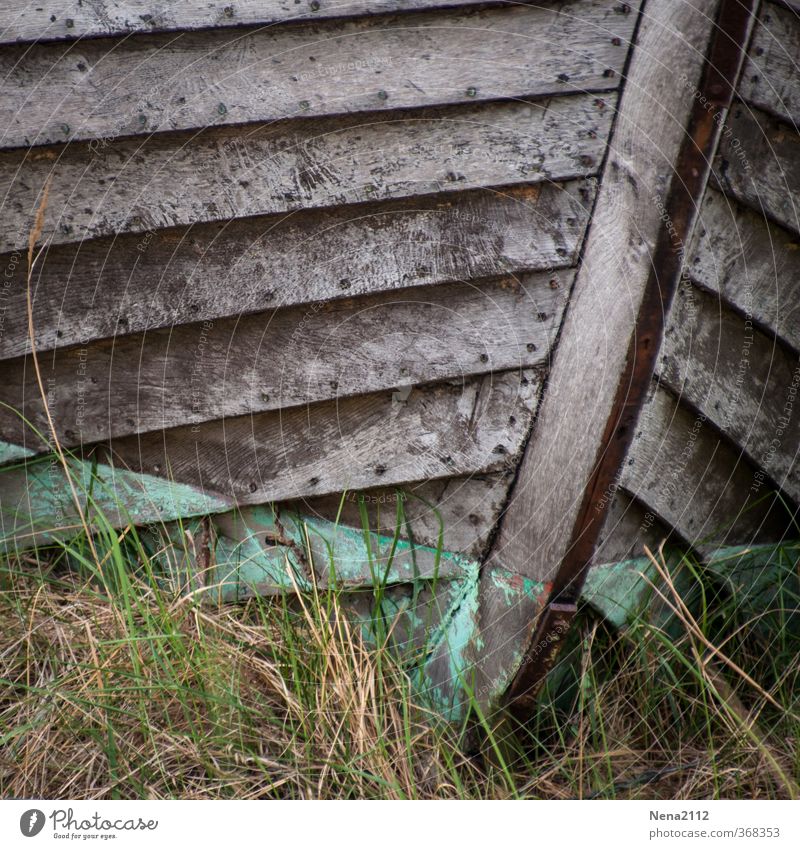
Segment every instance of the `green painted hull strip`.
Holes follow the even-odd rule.
[[[449,720],[461,720],[467,709],[471,672],[482,645],[478,619],[481,564],[465,556],[299,514],[278,512],[268,505],[237,510],[228,499],[184,485],[70,457],[67,467],[89,523],[100,513],[112,527],[138,526],[140,537],[160,567],[162,579],[177,590],[196,593],[215,603],[237,602],[249,597],[333,587],[347,595],[360,592],[361,607],[352,613],[368,641],[382,640],[389,629],[414,636],[405,639],[411,681],[427,702]],[[1,549],[7,551],[74,536],[81,528],[64,469],[52,455],[0,470]],[[591,568],[583,592],[583,599],[617,628],[624,628],[644,612],[666,622],[670,612],[652,594],[657,571],[648,557]],[[707,566],[729,581],[746,574],[747,585],[768,594],[775,545],[751,548],[729,547],[715,551]],[[542,597],[547,587],[512,575],[498,584],[503,610]],[[668,567],[689,591],[691,582],[678,554],[668,556]],[[513,657],[494,684],[493,695],[501,693],[515,672]],[[4,444],[2,456],[24,460],[24,449]],[[405,596],[391,590],[412,587]]]

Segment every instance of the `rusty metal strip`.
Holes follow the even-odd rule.
[[[575,615],[577,601],[589,570],[608,508],[608,500],[601,497],[616,481],[632,440],[635,426],[650,387],[664,331],[664,322],[680,280],[684,252],[710,172],[710,163],[718,141],[724,117],[731,103],[757,10],[758,0],[721,0],[712,38],[684,140],[677,158],[665,208],[671,226],[660,229],[646,286],[612,409],[605,427],[600,454],[585,488],[568,549],[556,573],[548,603],[539,618],[523,662],[506,694],[506,703],[521,720],[530,713],[540,685],[555,662],[562,640],[550,638],[553,633],[561,637]]]

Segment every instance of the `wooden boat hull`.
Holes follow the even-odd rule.
[[[288,18],[282,3],[188,4],[153,15],[129,0],[127,11],[100,16],[78,4],[69,18],[46,2],[6,23],[0,57],[5,66],[0,171],[6,184],[0,402],[2,544],[8,551],[79,530],[85,490],[114,525],[149,527],[174,581],[218,601],[337,584],[367,636],[377,594],[397,619],[397,642],[418,651],[417,682],[445,714],[456,719],[473,697],[485,708],[497,704],[520,669],[539,661],[532,628],[545,606],[574,600],[577,592],[618,626],[646,590],[644,547],[668,543],[708,559],[790,538],[800,494],[798,259],[798,82],[787,57],[800,58],[800,24],[790,4],[766,1],[734,14],[725,2],[626,4],[580,0],[561,6],[411,0],[310,7]],[[30,275],[25,253],[39,209],[41,253]],[[710,81],[718,50],[731,79]],[[657,330],[653,347],[642,346],[643,317]],[[727,28],[739,35],[723,48],[713,38]],[[54,434],[70,459],[53,461]],[[699,165],[682,173],[693,150]]]

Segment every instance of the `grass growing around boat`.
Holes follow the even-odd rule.
[[[663,561],[658,591],[663,615],[652,620],[644,610],[623,632],[615,632],[585,609],[525,729],[474,710],[461,726],[448,725],[422,704],[390,641],[368,646],[341,610],[344,600],[336,589],[249,600],[242,604],[209,606],[198,596],[181,595],[159,580],[157,563],[134,527],[116,531],[100,514],[91,514],[92,543],[84,536],[5,557],[0,565],[0,792],[3,797],[130,798],[695,798],[790,797],[800,795],[800,592],[797,545],[780,548],[773,576],[758,592],[731,581],[723,570],[684,559],[682,567],[690,581],[674,582]]]

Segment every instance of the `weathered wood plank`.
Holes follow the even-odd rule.
[[[47,406],[63,446],[75,446],[133,434],[292,407],[396,388],[398,405],[421,384],[471,375],[546,364],[573,274],[563,274],[563,291],[550,285],[554,275],[542,273],[484,283],[451,284],[335,302],[171,328],[64,349],[40,358],[40,377],[47,388]],[[45,449],[47,444],[36,439],[35,429],[48,436],[48,418],[31,356],[6,362],[0,393],[0,436],[7,441]]]
[[[719,155],[715,163],[715,175],[718,185],[728,194],[797,234],[800,233],[800,212],[797,201],[800,196],[800,135],[788,125],[761,113],[752,111],[746,105],[740,104],[730,114],[728,124],[730,131],[722,136]]]
[[[94,486],[93,497],[115,525],[144,524],[226,511],[238,506],[316,497],[328,494],[485,473],[507,474],[513,468],[539,397],[542,375],[536,370],[503,373],[416,390],[401,404],[389,392],[271,413],[167,431],[112,443],[113,464],[107,447],[87,448],[88,461],[71,460],[79,493],[92,490],[93,462],[98,462],[102,480]],[[81,529],[59,461],[33,458],[26,467],[14,466],[0,470],[0,517],[6,537],[51,531],[55,524],[77,533]]]
[[[667,540],[675,544],[679,543],[659,519],[642,504],[634,499],[623,488],[619,487],[610,495],[612,503],[600,536],[593,561],[596,564],[606,564],[630,560],[644,555],[644,546],[648,546],[651,551],[657,551],[662,541]]]
[[[651,270],[651,259],[661,228],[663,207],[694,99],[688,87],[676,84],[675,69],[680,68],[688,81],[699,79],[717,5],[711,1],[685,2],[653,5],[643,18],[617,117],[591,228],[556,352],[537,424],[524,456],[509,506],[504,515],[492,559],[510,571],[544,582],[551,579],[566,553],[582,505],[584,489],[601,454],[606,426],[612,413],[641,302]]]
[[[399,536],[381,534],[357,524],[352,526],[294,512],[284,506],[259,505],[217,515],[213,519],[215,535],[223,539],[228,550],[216,559],[222,562],[229,581],[234,579],[231,566],[239,565],[242,584],[249,583],[247,595],[256,594],[260,581],[244,580],[243,565],[253,553],[279,549],[282,557],[270,564],[265,582],[273,592],[292,589],[285,562],[287,556],[295,570],[300,590],[335,585],[343,588],[378,587],[412,582],[416,580],[450,580],[465,577],[477,568],[475,562],[457,553],[413,543]],[[231,557],[237,547],[239,557]]]
[[[398,404],[391,391],[310,406],[249,416],[116,440],[111,445],[112,455],[132,469],[166,477],[234,498],[240,505],[284,500],[430,479],[504,470],[513,467],[539,396],[541,376],[535,369],[489,375],[420,389]]]
[[[603,155],[615,97],[574,96],[541,103],[494,103],[412,113],[398,112],[383,121],[364,115],[305,122],[286,122],[252,128],[212,130],[193,137],[171,134],[142,141],[123,139],[94,150],[85,145],[69,145],[66,149],[0,153],[0,188],[7,225],[2,235],[2,250],[24,249],[43,185],[52,177],[43,235],[52,245],[129,232],[146,234],[164,228],[322,207],[464,190],[477,187],[566,180],[595,174]]]
[[[546,183],[503,190],[478,191],[344,209],[302,212],[280,219],[250,219],[195,227],[188,231],[158,231],[145,238],[132,235],[49,248],[37,267],[33,297],[35,335],[38,350],[67,346],[127,333],[371,293],[509,273],[553,269],[552,285],[563,287],[564,274],[556,270],[576,263],[595,189],[593,180],[559,185]],[[29,350],[25,261],[20,253],[2,256],[4,312],[0,358],[22,355]]]
[[[398,500],[404,517],[399,532],[401,537],[432,548],[442,547],[445,551],[458,552],[477,560],[482,558],[492,530],[506,499],[511,472],[488,475],[477,475],[411,483],[398,488],[380,488],[362,492],[349,492],[294,502],[286,506],[304,514],[342,523],[352,527],[360,527],[362,505],[366,511],[370,530],[385,536],[393,535],[397,529]]]
[[[742,454],[722,439],[701,414],[695,414],[679,404],[665,389],[657,388],[642,414],[628,460],[622,472],[620,483],[667,525],[675,529],[682,538],[705,554],[714,545],[779,541],[792,528],[791,519],[770,486],[758,484],[757,471]]]
[[[185,0],[177,3],[166,0],[101,0],[88,3],[83,0],[38,0],[34,4],[21,0],[0,0],[0,44],[6,43],[133,35],[132,34],[260,25],[264,26],[287,22],[384,14],[432,9],[449,9],[465,6],[508,5],[508,0],[398,0],[343,0],[299,3],[294,0]]]
[[[609,91],[618,85],[636,15],[617,11],[605,0],[574,0],[567,7],[518,5],[511,8],[318,23],[236,32],[221,30],[135,37],[119,42],[87,41],[65,51],[61,45],[8,46],[0,57],[0,145],[14,147],[202,128],[210,125],[280,120],[284,118],[406,108],[501,98],[542,97],[566,92]]]
[[[661,381],[703,414],[766,472],[784,492],[800,505],[800,407],[796,410],[800,388],[800,359],[797,354],[791,355],[779,343],[754,328],[750,320],[721,307],[718,298],[689,285],[681,288],[672,309],[657,369]]]
[[[755,29],[752,43],[739,87],[739,95],[749,103],[782,119],[800,125],[800,76],[797,71],[800,60],[800,20],[796,11],[771,2],[764,2],[761,9],[759,24]]]
[[[758,214],[709,188],[704,199],[693,241],[687,259],[687,274],[699,285],[719,295],[745,316],[750,316],[763,327],[776,334],[796,350],[800,352],[800,238],[767,222]]]

